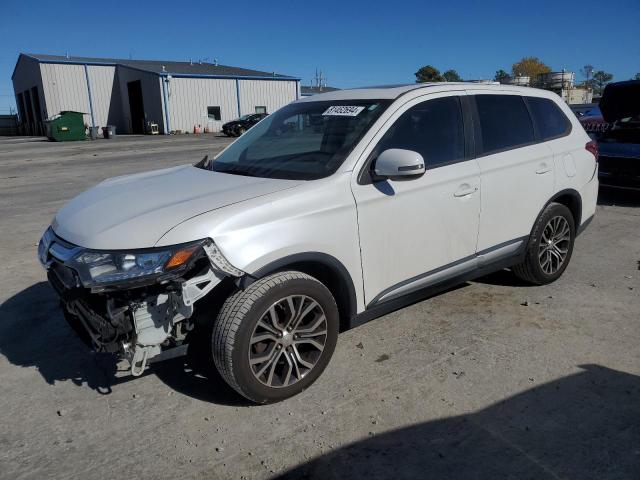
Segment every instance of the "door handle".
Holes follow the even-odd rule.
[[[536,174],[544,174],[549,172],[553,169],[545,163],[539,166],[538,170],[536,170]]]
[[[454,197],[462,197],[470,195],[474,193],[478,190],[478,187],[471,187],[467,185],[462,185],[461,188],[454,193]]]

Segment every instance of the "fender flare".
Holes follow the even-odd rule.
[[[346,291],[342,296],[342,300],[346,301],[345,312],[347,316],[346,321],[350,321],[357,314],[357,299],[356,292],[353,280],[347,268],[336,258],[328,254],[319,252],[303,252],[286,256],[265,265],[249,275],[250,279],[246,286],[257,279],[284,269],[291,266],[302,264],[314,264],[324,266],[340,278],[341,283],[340,287],[345,287]],[[333,292],[335,285],[326,285]]]
[[[533,224],[531,228],[533,229],[533,226],[541,214],[548,206],[550,204],[559,198],[565,196],[569,196],[574,198],[577,202],[576,207],[576,211],[571,213],[575,215],[575,227],[577,232],[581,224],[582,212],[582,197],[578,191],[572,188],[568,188],[557,192],[548,200],[540,211]]]

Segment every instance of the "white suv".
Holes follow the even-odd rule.
[[[182,354],[194,339],[206,340],[208,358],[234,390],[257,403],[281,400],[308,388],[328,364],[340,332],[455,284],[505,267],[532,284],[544,284],[556,280],[568,265],[576,236],[594,216],[598,188],[597,149],[566,105],[554,93],[526,88],[460,83],[440,83],[337,91],[302,99],[268,116],[211,161],[107,180],[72,200],[60,210],[40,242],[39,255],[51,283],[62,298],[66,318],[96,350],[114,352],[129,360],[132,374],[138,375],[153,361]]]

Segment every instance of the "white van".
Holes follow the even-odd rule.
[[[40,241],[39,257],[62,299],[66,318],[96,350],[117,353],[130,361],[132,374],[140,375],[151,362],[181,354],[194,339],[206,340],[209,358],[233,389],[256,403],[282,400],[310,386],[328,364],[340,332],[451,286],[505,267],[532,284],[545,284],[558,279],[570,261],[575,237],[594,216],[598,187],[597,148],[566,105],[553,93],[528,88],[458,83],[439,83],[335,91],[299,100],[265,118],[211,161],[107,180],[76,197],[60,210]]]

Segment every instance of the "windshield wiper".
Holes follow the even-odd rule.
[[[235,168],[230,168],[232,169],[216,170],[211,169],[219,173],[225,173],[244,176],[253,177],[258,177],[260,176],[248,170],[241,169]]]

